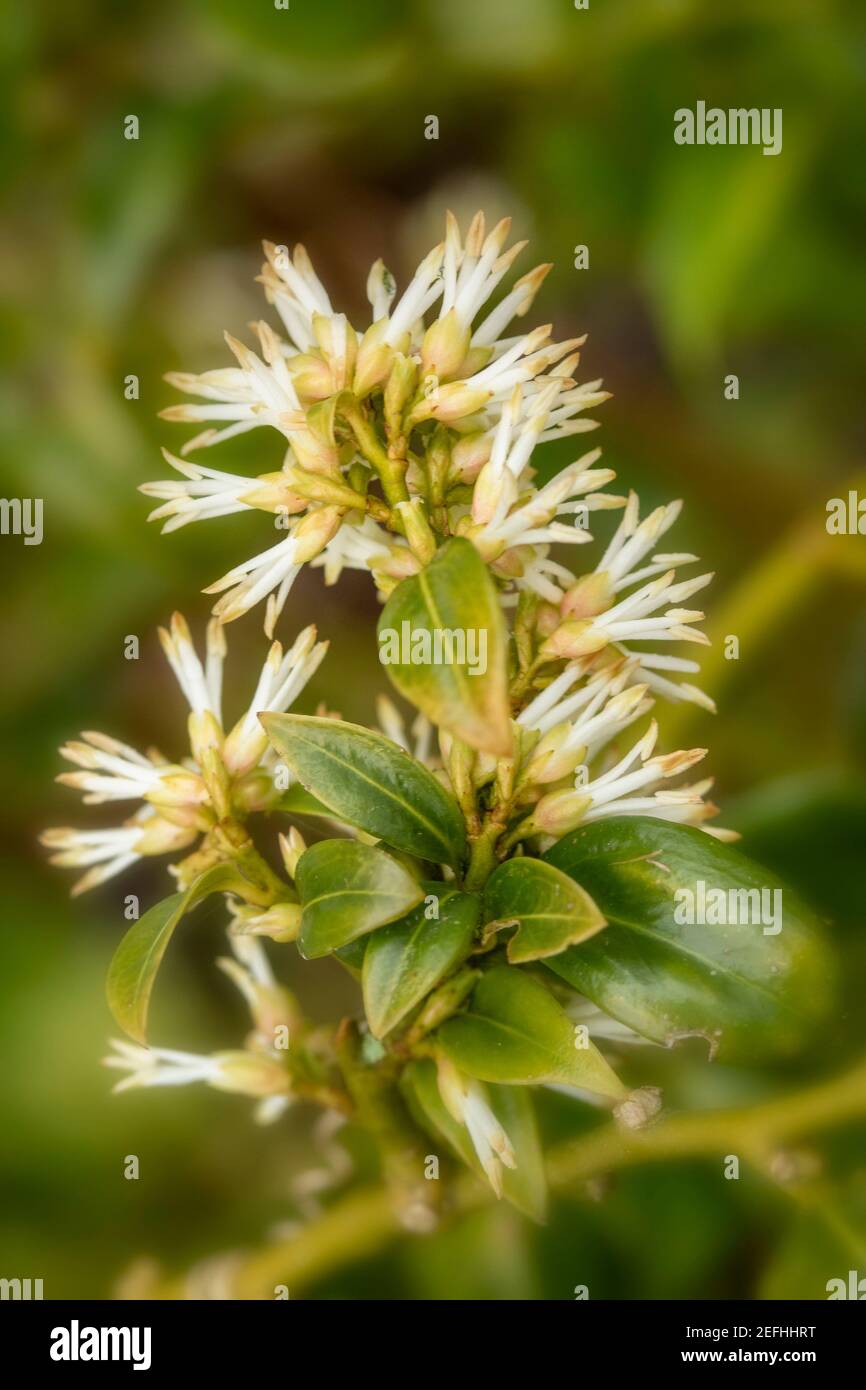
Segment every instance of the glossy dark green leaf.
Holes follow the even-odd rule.
[[[507,670],[507,635],[497,591],[487,566],[472,543],[461,537],[447,542],[421,573],[401,581],[390,597],[378,623],[379,655],[394,686],[438,726],[447,729],[470,746],[500,756],[509,756],[512,746]]]
[[[518,929],[508,942],[507,953],[510,963],[516,964],[552,956],[598,933],[605,925],[605,918],[587,892],[565,873],[538,859],[523,857],[509,860],[499,866],[488,879],[484,892],[484,916],[487,923],[486,934],[517,923]]]
[[[229,888],[238,882],[233,865],[225,863],[213,866],[200,875],[186,891],[173,894],[152,907],[129,929],[117,947],[109,967],[106,985],[108,1003],[115,1020],[124,1031],[138,1042],[145,1043],[148,1010],[154,982],[170,939],[181,918],[209,894]]]
[[[363,982],[365,1012],[373,1035],[381,1038],[398,1024],[428,993],[468,955],[472,947],[481,902],[476,895],[462,893],[441,883],[424,884],[425,899],[407,918],[380,929],[369,941],[364,959]]]
[[[668,1044],[691,1034],[703,1035],[722,1058],[748,1058],[792,1050],[827,1007],[831,976],[830,960],[813,917],[792,892],[765,869],[701,831],[646,817],[617,817],[575,831],[552,848],[544,858],[587,888],[610,923],[602,934],[546,962],[547,967],[616,1018],[650,1039]],[[736,900],[732,915],[741,920],[720,924],[681,921],[693,904],[697,918],[710,890],[765,892],[766,920],[750,920],[760,898]],[[772,920],[774,903],[782,905],[778,932]]]
[[[355,841],[334,839],[319,842],[304,852],[297,863],[296,883],[303,911],[299,941],[300,952],[307,958],[318,958],[389,922],[401,917],[423,897],[422,887],[403,867],[382,850]]]
[[[427,768],[381,734],[340,720],[289,714],[267,714],[262,716],[269,738],[306,790],[337,818],[368,832],[395,848],[435,863],[459,864],[465,850],[465,825],[457,803]]]
[[[517,967],[502,965],[487,971],[475,987],[466,1012],[447,1021],[436,1034],[444,1051],[463,1072],[482,1080],[507,1084],[558,1083],[619,1100],[627,1094],[624,1086],[592,1043],[585,1044],[559,1003],[543,985]]]
[[[491,1084],[486,1087],[488,1103],[507,1134],[516,1158],[516,1168],[502,1168],[502,1195],[517,1208],[536,1221],[544,1221],[547,1204],[547,1186],[532,1097],[528,1088]],[[428,1059],[411,1061],[401,1076],[401,1088],[415,1120],[436,1139],[442,1138],[460,1159],[487,1181],[467,1130],[454,1119],[442,1101],[438,1086],[436,1064]]]

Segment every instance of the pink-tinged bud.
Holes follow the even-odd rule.
[[[538,635],[543,638],[549,637],[560,625],[561,619],[558,607],[543,600],[538,606],[535,617],[535,628]]]
[[[550,637],[543,643],[540,654],[547,659],[572,659],[594,653],[604,648],[608,642],[607,635],[588,620],[575,620],[562,623]]]
[[[339,529],[342,518],[342,510],[332,506],[324,506],[309,512],[293,530],[292,535],[295,545],[293,556],[293,564],[303,564],[314,558],[336,534]]]
[[[505,578],[521,578],[525,571],[525,562],[526,556],[524,547],[513,547],[500,554],[492,563],[492,567],[498,576]]]
[[[319,437],[309,428],[302,427],[288,429],[291,447],[298,463],[308,471],[334,477],[338,476],[340,464],[338,449]]]
[[[287,361],[287,365],[292,375],[293,384],[301,401],[317,401],[325,399],[334,393],[333,379],[330,367],[322,357],[309,353],[295,355]]]
[[[606,572],[588,574],[579,579],[566,593],[560,605],[561,616],[566,619],[586,619],[594,617],[607,610],[613,601],[613,593],[609,577]]]
[[[274,513],[296,514],[305,510],[308,504],[308,500],[292,490],[290,476],[285,470],[261,475],[251,482],[251,490],[238,495],[238,500],[251,507]]]
[[[451,454],[451,461],[448,478],[449,484],[469,484],[473,483],[489,459],[492,447],[492,440],[489,434],[482,432],[476,432],[465,436],[454,445]]]
[[[541,798],[532,812],[529,833],[540,833],[558,836],[565,835],[580,825],[587,811],[592,806],[592,798],[570,788],[552,792]]]
[[[421,350],[422,375],[433,375],[441,379],[452,378],[463,361],[469,348],[470,334],[469,327],[461,323],[455,308],[451,308],[445,316],[433,322],[425,333]]]

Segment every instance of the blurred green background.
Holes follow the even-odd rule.
[[[584,12],[561,0],[293,0],[285,12],[266,0],[80,1],[7,10],[3,64],[2,495],[45,498],[45,536],[39,548],[2,536],[3,908],[0,1276],[43,1277],[46,1297],[109,1297],[132,1261],[148,1255],[176,1274],[215,1252],[254,1246],[297,1216],[291,1179],[319,1159],[304,1110],[269,1131],[252,1126],[245,1101],[199,1090],[109,1097],[109,1075],[97,1066],[111,1027],[102,992],[105,967],[121,930],[124,892],[152,902],[166,890],[158,861],[70,905],[64,875],[47,869],[35,838],[42,826],[85,821],[75,795],[53,784],[59,742],[85,727],[182,752],[181,705],[153,632],[177,605],[198,625],[208,610],[200,587],[261,545],[261,517],[231,517],[160,538],[136,485],[165,473],[158,445],[176,448],[188,430],[155,418],[175,398],[160,374],[228,364],[221,337],[262,314],[259,239],[306,243],[336,305],[363,322],[366,269],[379,254],[402,281],[439,234],[445,209],[514,214],[516,234],[533,238],[520,266],[556,261],[533,315],[564,335],[589,330],[580,378],[602,376],[616,397],[602,411],[605,458],[650,506],[678,495],[687,500],[673,548],[697,550],[719,576],[707,599],[716,646],[707,668],[719,716],[678,708],[667,719],[674,745],[709,742],[724,822],[745,832],[745,849],[787,875],[826,917],[845,971],[838,1009],[819,1046],[773,1072],[710,1067],[700,1052],[642,1053],[628,1074],[660,1081],[671,1108],[709,1107],[777,1094],[842,1069],[864,1049],[866,784],[866,538],[827,538],[824,507],[858,478],[864,359],[864,15],[861,7],[818,0],[593,0]],[[866,1263],[863,1127],[850,1126],[820,1143],[827,1198],[805,1217],[784,1193],[750,1174],[726,1183],[716,1163],[697,1161],[627,1172],[594,1202],[580,1191],[558,1202],[543,1232],[500,1207],[474,1213],[430,1241],[404,1240],[301,1291],[314,1297],[570,1298],[577,1283],[597,1298],[823,1296],[826,1279]],[[313,572],[293,590],[282,632],[315,618],[333,650],[306,697],[366,720],[379,684],[371,585],[354,575],[327,591]],[[154,1040],[199,1051],[240,1042],[246,1020],[212,958],[222,946],[220,914],[204,912],[175,943],[155,1001]],[[673,143],[673,111],[702,99],[709,105],[784,108],[784,153],[766,159],[757,148],[680,148]],[[319,1018],[353,1007],[353,986],[336,966],[296,964],[286,950],[282,967]],[[230,629],[229,699],[244,700],[263,645],[258,613]],[[205,460],[235,471],[278,468],[281,442],[261,431]],[[552,1096],[542,1111],[545,1134],[563,1136],[595,1122],[581,1107]],[[726,634],[740,635],[739,661],[718,659]],[[140,635],[141,661],[123,660],[123,637]],[[124,1155],[140,1156],[140,1181],[123,1180]],[[548,447],[550,468],[575,456],[566,444]],[[125,115],[140,117],[140,140],[123,140]],[[140,376],[140,400],[123,399],[126,374]],[[727,373],[740,376],[740,400],[723,399]],[[589,270],[573,269],[576,245],[589,246]],[[429,114],[439,116],[439,140],[422,135]]]

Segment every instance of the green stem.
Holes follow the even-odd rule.
[[[383,446],[373,426],[367,418],[358,401],[348,393],[344,393],[339,404],[340,413],[351,427],[361,453],[377,472],[387,501],[393,508],[398,502],[410,500],[405,481],[406,460],[393,458]]]
[[[697,1156],[720,1157],[735,1151],[754,1161],[766,1175],[766,1157],[786,1143],[866,1116],[866,1062],[865,1058],[841,1076],[775,1100],[733,1110],[675,1115],[640,1133],[625,1132],[612,1123],[603,1124],[584,1137],[555,1146],[546,1163],[552,1188],[570,1193],[593,1176],[642,1164]],[[369,1188],[345,1197],[319,1220],[291,1238],[244,1257],[233,1280],[236,1296],[243,1299],[269,1299],[276,1284],[286,1284],[291,1292],[305,1288],[345,1266],[374,1255],[400,1234],[400,1222],[386,1191]],[[466,1173],[456,1185],[454,1201],[458,1211],[472,1210],[491,1197],[478,1180]],[[183,1297],[181,1281],[160,1286],[158,1297]]]

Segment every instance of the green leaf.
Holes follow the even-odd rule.
[[[790,890],[765,869],[701,831],[646,817],[617,817],[572,832],[551,849],[544,858],[574,878],[589,891],[610,923],[601,935],[546,962],[546,966],[611,1015],[648,1038],[669,1045],[685,1035],[702,1035],[723,1059],[745,1059],[792,1050],[828,1006],[831,981],[830,961],[813,918]],[[681,922],[693,894],[698,916],[700,884],[705,895],[712,890],[767,890],[766,907],[781,903],[780,931],[766,934],[762,923],[745,920],[719,925]],[[751,915],[740,905],[733,915],[742,919]]]
[[[303,816],[333,818],[334,813],[317,798],[310,793],[299,783],[295,783],[281,795],[275,809],[280,812]]]
[[[339,948],[334,952],[335,956],[351,975],[360,983],[362,976],[363,964],[368,941],[365,936],[349,943],[344,947]]]
[[[500,756],[509,756],[512,748],[507,669],[507,635],[497,591],[487,567],[473,544],[463,537],[448,541],[424,570],[398,584],[384,608],[378,626],[380,657],[394,686],[438,726],[447,729],[470,746]]]
[[[516,1158],[516,1169],[502,1169],[503,1195],[508,1201],[535,1221],[544,1221],[547,1204],[547,1185],[531,1093],[525,1088],[493,1084],[486,1087],[491,1108],[508,1136]],[[436,1139],[443,1138],[454,1153],[486,1182],[487,1178],[479,1161],[467,1130],[454,1119],[442,1101],[438,1086],[436,1064],[428,1059],[411,1061],[401,1075],[401,1088],[414,1119]]]
[[[320,957],[403,915],[423,897],[423,887],[384,851],[354,841],[334,839],[318,842],[302,854],[297,865],[296,884],[303,909],[299,945],[302,955],[309,959]]]
[[[561,1006],[542,984],[513,966],[495,966],[482,976],[472,995],[467,1012],[447,1021],[436,1034],[444,1051],[461,1070],[481,1080],[511,1084],[555,1082],[616,1099],[623,1098],[628,1092],[593,1044],[579,1045],[579,1035]]]
[[[524,857],[510,860],[500,865],[489,878],[484,890],[485,936],[506,926],[517,924],[518,930],[508,942],[507,953],[510,963],[517,964],[551,956],[598,933],[606,924],[604,917],[590,896],[567,875],[540,860]]]
[[[480,910],[480,900],[476,895],[461,893],[440,883],[429,883],[423,886],[425,894],[438,897],[438,917],[429,919],[427,898],[406,918],[381,929],[369,941],[364,959],[363,986],[365,1012],[373,1034],[379,1039],[392,1029],[448,974],[467,957],[471,950]]]
[[[385,841],[388,845],[434,863],[460,864],[465,848],[465,825],[457,802],[423,765],[383,735],[340,720],[289,714],[268,714],[260,716],[272,743],[309,793],[325,806],[332,815]]]
[[[237,873],[231,863],[220,863],[211,867],[199,876],[186,891],[174,894],[153,906],[130,928],[117,947],[109,967],[106,985],[108,1004],[117,1023],[129,1036],[141,1043],[146,1042],[146,1026],[150,999],[156,975],[174,930],[183,916],[211,893],[230,888],[237,883]]]

